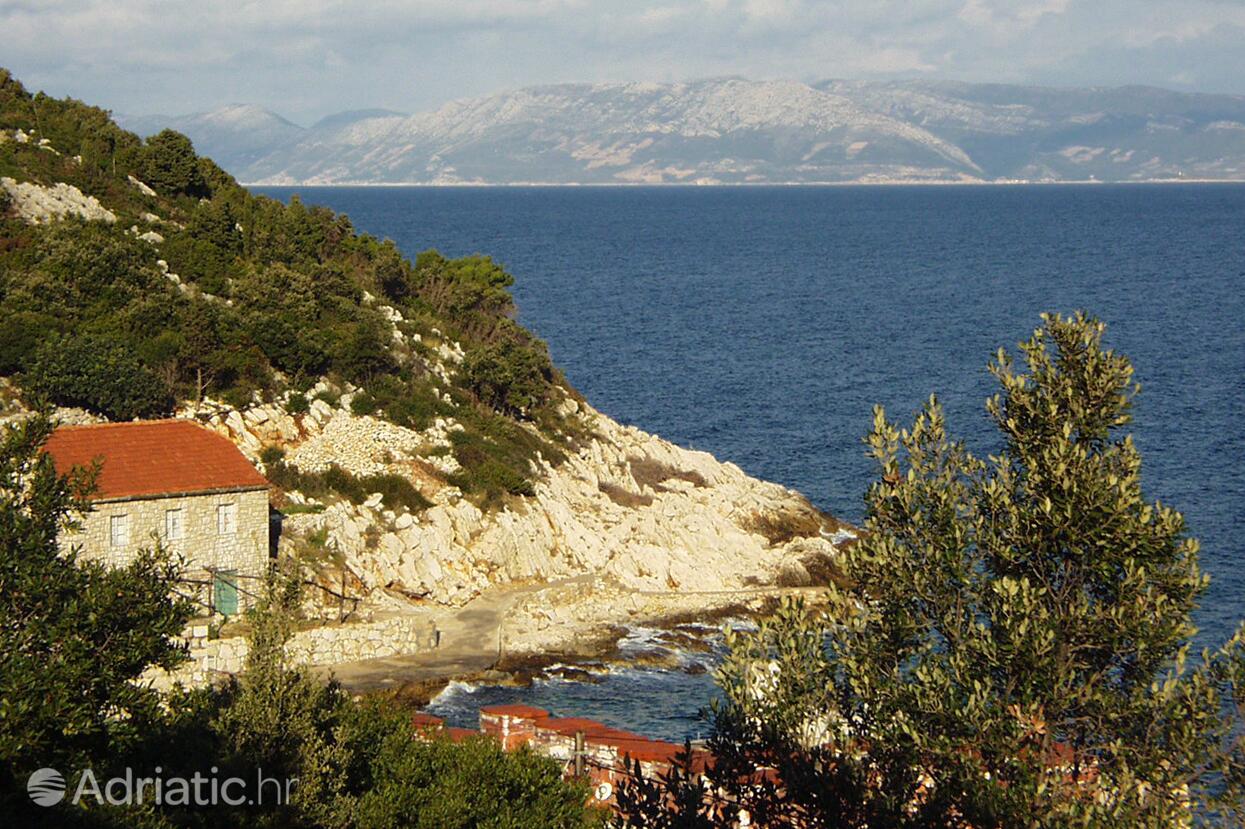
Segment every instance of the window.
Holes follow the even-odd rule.
[[[122,514],[110,516],[110,542],[112,547],[117,548],[127,547],[129,544],[129,515]]]
[[[217,525],[218,533],[222,535],[231,535],[236,533],[237,529],[237,504],[220,504],[217,509]]]
[[[166,510],[165,515],[165,536],[166,540],[171,541],[181,540],[184,536],[184,511],[180,508]]]

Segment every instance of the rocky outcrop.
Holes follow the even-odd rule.
[[[0,178],[0,185],[11,197],[13,209],[18,217],[32,224],[45,223],[72,215],[91,221],[114,223],[117,219],[116,215],[105,207],[93,196],[86,196],[75,186],[60,182],[48,187],[30,182],[18,182],[11,178]]]
[[[292,537],[320,535],[365,587],[446,605],[459,605],[491,587],[513,583],[554,581],[592,573],[626,590],[693,593],[737,590],[809,577],[803,562],[835,559],[836,543],[850,537],[794,491],[750,477],[734,464],[720,462],[707,453],[687,450],[570,401],[594,436],[557,467],[544,462],[532,497],[516,499],[500,510],[485,512],[444,481],[436,464],[453,462],[447,434],[457,427],[452,420],[439,419],[425,432],[407,429],[315,400],[308,413],[294,417],[277,404],[216,412],[205,419],[256,459],[265,445],[284,445],[287,461],[306,471],[319,471],[332,462],[359,476],[393,472],[409,476],[434,505],[420,512],[387,510],[378,493],[359,506],[342,499],[325,503],[322,513],[288,515],[283,530]],[[306,502],[299,493],[290,493],[293,502]]]

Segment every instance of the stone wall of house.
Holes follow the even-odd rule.
[[[287,646],[287,655],[295,663],[311,665],[328,665],[423,652],[438,646],[438,634],[434,623],[426,617],[400,614],[367,622],[316,627],[297,632]],[[242,670],[249,647],[244,636],[207,640],[208,629],[205,624],[187,630],[187,640],[190,645],[190,660],[171,672],[150,668],[144,675],[156,688],[167,689],[177,682],[189,687],[200,686]]]
[[[211,571],[232,571],[239,575],[239,605],[246,607],[248,593],[257,593],[258,581],[266,572],[269,558],[269,500],[267,490],[250,490],[171,497],[157,497],[93,502],[93,510],[80,518],[81,530],[62,535],[61,544],[80,546],[82,558],[100,561],[112,567],[124,566],[133,560],[140,549],[151,548],[160,543],[185,558],[185,577],[205,580]],[[235,515],[233,532],[221,532],[218,510],[232,505]],[[168,515],[169,511],[180,511],[181,537],[168,537]],[[114,545],[113,517],[123,518],[128,526],[127,538]]]

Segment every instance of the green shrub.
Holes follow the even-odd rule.
[[[426,379],[404,382],[391,375],[384,375],[374,381],[370,391],[384,411],[387,419],[399,425],[418,430],[427,429],[436,417],[451,414],[451,410],[436,394],[430,382]]]
[[[524,415],[547,398],[552,374],[552,366],[546,352],[532,345],[522,345],[512,341],[470,349],[466,354],[462,366],[461,378],[464,385],[475,394],[480,401],[500,412],[517,415]]]
[[[8,314],[0,312],[0,374],[9,374],[26,369],[41,344],[56,335],[57,328],[55,319],[46,315],[24,312]]]
[[[29,391],[59,405],[78,406],[103,415],[112,420],[126,420],[167,414],[173,409],[173,398],[169,387],[134,358],[128,348],[95,334],[78,338],[61,338],[50,342],[39,350],[30,369],[23,378],[23,385]]]
[[[293,393],[288,396],[285,406],[286,410],[293,415],[308,413],[310,405],[306,396],[301,393]]]
[[[286,453],[284,449],[280,447],[270,445],[263,448],[260,453],[260,460],[267,466],[272,466],[283,461]]]
[[[450,478],[450,482],[467,493],[481,495],[483,505],[491,505],[500,502],[505,495],[529,496],[534,494],[534,485],[530,479],[531,467],[536,451],[534,447],[516,442],[491,440],[471,427],[466,430],[453,432],[450,436],[454,449],[454,454],[462,469]]]
[[[378,410],[379,406],[376,398],[366,392],[359,392],[352,397],[350,407],[352,413],[358,416],[372,415]]]
[[[432,505],[408,479],[396,474],[387,474],[357,477],[335,465],[320,473],[303,472],[281,460],[266,466],[268,481],[285,490],[296,490],[315,498],[336,495],[343,497],[355,504],[361,504],[374,493],[382,494],[382,503],[389,509],[404,509],[411,512],[420,512]]]
[[[202,291],[215,295],[227,295],[230,291],[228,280],[232,272],[233,258],[232,254],[206,241],[194,237],[189,231],[169,235],[161,248],[161,255],[169,264],[171,271],[179,275],[182,280],[196,284]]]

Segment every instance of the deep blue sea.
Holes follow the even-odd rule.
[[[359,229],[394,240],[408,256],[430,247],[452,256],[487,252],[513,272],[521,321],[548,341],[554,360],[594,405],[615,418],[736,463],[754,475],[795,487],[838,516],[858,520],[871,469],[861,447],[875,402],[907,421],[932,391],[943,399],[951,429],[982,455],[999,446],[982,404],[995,388],[984,366],[999,346],[1013,347],[1039,324],[1039,312],[1085,309],[1109,322],[1108,343],[1133,359],[1142,387],[1132,431],[1144,457],[1146,494],[1179,508],[1202,545],[1202,566],[1214,579],[1198,613],[1200,646],[1222,642],[1245,613],[1245,184],[997,187],[497,188],[255,188],[282,200],[294,193],[348,214]],[[475,705],[519,699],[676,739],[695,731],[695,714],[713,691],[708,677],[640,672],[590,686],[554,682],[529,689],[459,689],[440,702],[443,710],[473,725]],[[635,706],[639,692],[657,703]]]

